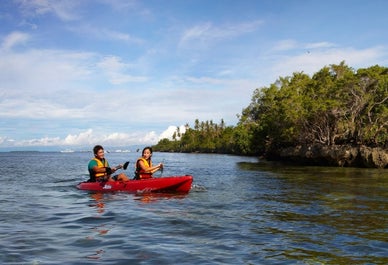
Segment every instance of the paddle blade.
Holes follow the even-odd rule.
[[[124,163],[123,168],[125,170],[126,170],[129,164],[129,161],[128,161]]]

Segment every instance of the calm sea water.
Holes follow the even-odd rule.
[[[154,153],[154,163],[165,162],[163,176],[192,174],[194,178],[193,189],[188,195],[160,194],[155,195],[118,193],[95,194],[77,190],[74,185],[87,178],[87,165],[92,153],[17,152],[11,153],[0,153],[0,264],[388,264],[388,170],[288,166],[262,162],[255,158],[223,155]],[[106,155],[112,166],[129,160],[133,165],[124,172],[132,176],[134,163],[139,153],[110,153]]]

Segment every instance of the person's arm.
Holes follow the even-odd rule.
[[[151,167],[147,167],[141,159],[139,162],[139,164],[142,170],[144,170],[145,173],[150,173],[152,174],[162,168],[163,168],[163,164],[161,163],[156,166]]]
[[[111,170],[111,173],[113,173],[117,171],[117,170],[122,168],[123,166],[124,165],[120,164],[115,167],[112,167],[112,169],[107,161],[107,168],[108,166]]]
[[[116,167],[110,168],[109,165],[109,163],[107,167],[98,167],[96,163],[96,165],[92,167],[93,172],[96,173],[107,173],[105,174],[110,175],[119,169],[123,167],[122,166],[121,164]]]
[[[159,170],[163,168],[163,164],[161,163],[160,162],[157,166],[151,167],[153,168],[151,172],[152,173],[154,173]]]
[[[97,166],[93,166],[92,169],[94,173],[106,173],[107,171],[108,170],[104,167],[99,167],[96,165]]]

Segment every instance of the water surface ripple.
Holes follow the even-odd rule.
[[[0,264],[388,264],[388,174],[386,170],[288,166],[275,163],[266,163],[255,158],[223,155],[154,153],[154,162],[165,162],[164,176],[190,174],[194,176],[193,190],[188,194],[162,194],[90,193],[74,188],[78,182],[87,179],[87,166],[91,153],[22,152],[0,153],[1,182],[0,189]],[[107,157],[112,165],[131,160],[131,165],[126,173],[133,176],[133,164],[139,153],[108,153]]]

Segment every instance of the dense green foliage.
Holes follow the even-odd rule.
[[[161,151],[196,152],[207,152],[241,154],[263,154],[267,151],[289,146],[320,143],[326,145],[348,144],[353,145],[362,145],[388,148],[388,67],[375,66],[355,71],[342,62],[338,65],[332,65],[323,68],[311,77],[301,72],[295,73],[290,77],[280,78],[268,87],[263,87],[254,91],[250,104],[243,109],[236,126],[225,126],[223,119],[218,125],[212,121],[200,122],[196,120],[193,129],[187,124],[185,134],[180,134],[178,129],[172,140],[163,139],[154,148]]]

